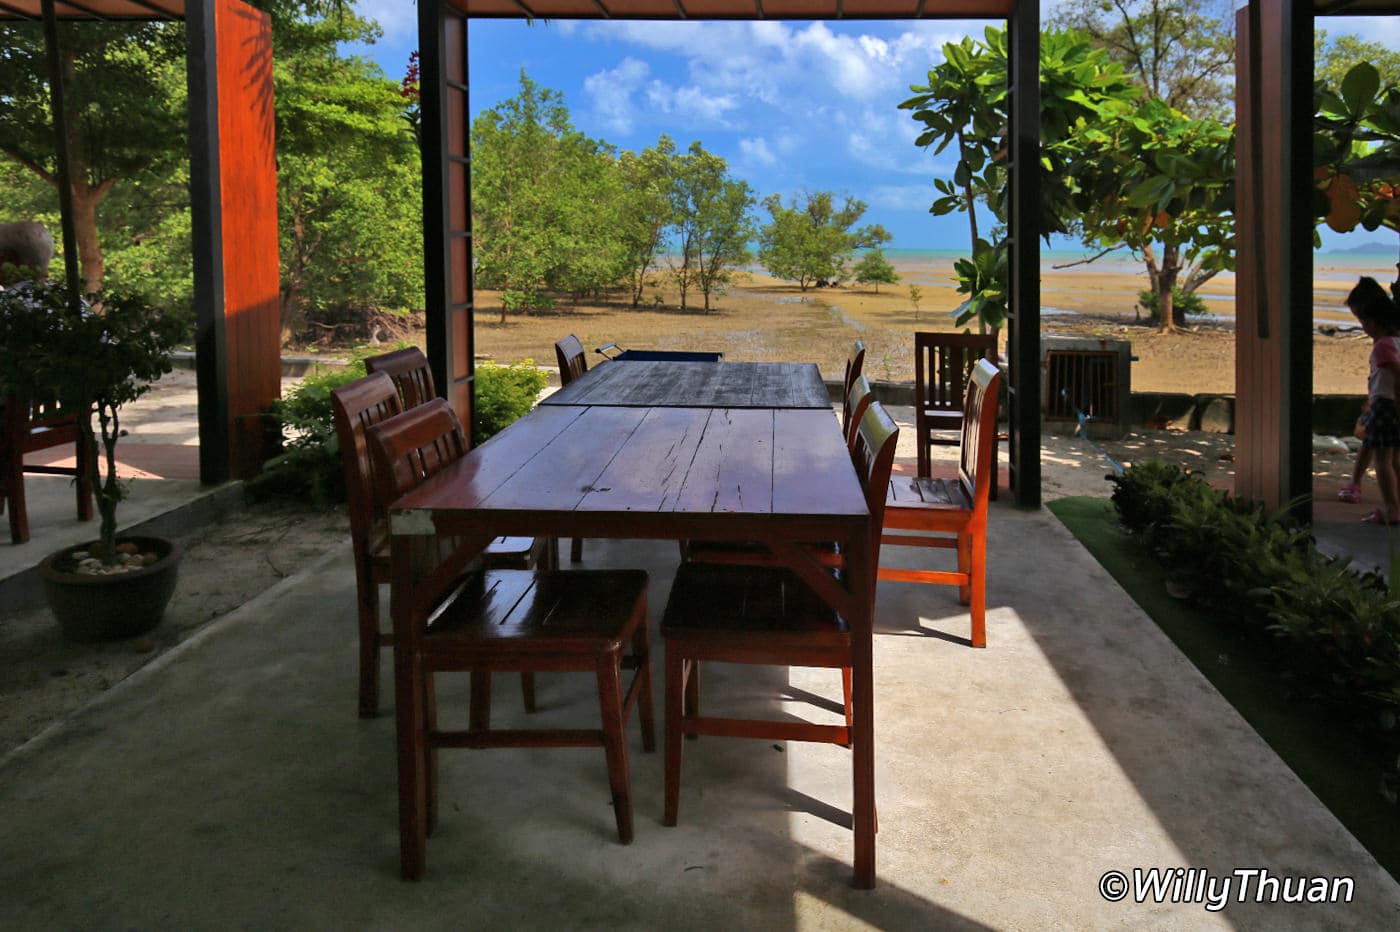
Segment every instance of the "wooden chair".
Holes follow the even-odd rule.
[[[917,447],[917,474],[922,477],[931,476],[931,445],[936,444],[950,445],[959,443],[964,419],[964,401],[971,372],[980,359],[987,358],[995,362],[997,357],[996,336],[965,333],[915,332],[915,423]]]
[[[426,836],[434,829],[437,810],[436,749],[445,748],[603,746],[605,753],[619,839],[624,845],[633,839],[633,824],[625,722],[638,706],[644,750],[655,749],[651,672],[646,629],[646,573],[637,570],[524,572],[512,570],[469,570],[464,577],[454,578],[455,567],[471,557],[456,546],[416,576],[412,617],[396,617],[395,667],[399,757],[401,865],[404,878],[417,879],[423,872]],[[492,730],[489,719],[489,677],[492,672],[540,670],[588,672],[597,676],[601,729]],[[455,417],[444,401],[434,400],[368,429],[381,500],[395,500],[442,470],[467,452]],[[437,729],[433,674],[451,671],[472,672],[471,726],[466,730],[446,731]],[[625,661],[637,670],[624,694],[621,671]]]
[[[555,343],[556,357],[562,386],[566,386],[586,372],[588,367],[584,349],[578,338],[571,334]],[[579,538],[573,538],[571,542],[570,561],[576,563],[582,560],[583,540]]]
[[[843,397],[849,395],[852,386],[856,378],[861,375],[866,351],[863,341],[858,339],[854,342],[846,364],[843,382]]]
[[[853,448],[856,436],[856,431],[863,417],[865,411],[873,400],[872,387],[867,376],[860,374],[848,385],[844,400],[842,425],[848,448]]]
[[[23,473],[75,476],[78,520],[87,521],[93,517],[93,497],[88,475],[87,451],[83,448],[76,418],[63,410],[56,401],[27,402],[10,395],[0,401],[0,510],[8,509],[12,543],[21,544],[30,539]],[[25,454],[72,443],[77,453],[74,467],[24,465]]]
[[[586,372],[588,367],[584,349],[578,338],[571,334],[555,343],[556,357],[560,376],[561,386],[566,386]]]
[[[399,394],[403,411],[438,397],[430,366],[423,352],[418,347],[409,347],[364,359],[367,373],[383,372],[391,378]],[[531,569],[538,563],[552,565],[555,545],[552,539],[502,536],[496,539],[488,546],[483,556],[489,567],[502,568]]]
[[[400,396],[402,408],[406,410],[437,397],[431,370],[424,354],[415,346],[365,358],[365,366],[367,373],[383,372],[391,378]]]
[[[961,435],[959,472],[957,479],[933,479],[915,476],[896,476],[891,480],[884,510],[884,528],[908,533],[883,535],[883,544],[956,549],[957,572],[880,567],[878,577],[883,580],[958,585],[961,603],[971,607],[972,646],[985,647],[985,581],[987,513],[996,443],[998,397],[1002,376],[996,365],[984,359],[977,363],[967,387]]]
[[[790,570],[782,567],[686,563],[677,572],[660,628],[665,641],[665,787],[663,824],[675,826],[678,815],[682,734],[825,742],[849,745],[851,724],[850,675],[853,648],[848,625]],[[771,665],[797,665],[842,669],[846,716],[845,725],[825,725],[801,722],[703,717],[699,710],[699,663],[703,661]],[[877,402],[869,407],[858,426],[852,458],[863,484],[872,522],[870,546],[873,566],[878,566],[881,519],[899,429]]]

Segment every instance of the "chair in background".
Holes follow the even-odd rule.
[[[624,845],[633,839],[633,823],[625,723],[638,706],[644,750],[655,749],[651,671],[647,640],[646,573],[637,570],[528,572],[509,570],[481,570],[453,579],[453,572],[472,558],[450,545],[446,552],[429,546],[416,585],[437,584],[434,591],[414,594],[412,618],[396,618],[395,670],[399,752],[401,863],[404,877],[415,880],[423,871],[426,836],[434,831],[437,809],[436,749],[447,747],[473,748],[599,746],[604,748],[618,834]],[[597,677],[602,729],[491,730],[488,710],[479,708],[479,698],[489,705],[489,691],[478,688],[494,671],[584,671]],[[369,429],[380,500],[396,500],[464,455],[467,448],[455,416],[445,402],[436,399]],[[437,729],[433,674],[469,670],[473,675],[471,727],[464,731]],[[624,693],[621,672],[625,662],[637,671]]]
[[[856,430],[861,421],[865,411],[873,400],[873,391],[868,377],[861,373],[848,385],[843,406],[843,414],[842,425],[848,448],[852,448],[855,442]]]
[[[971,608],[971,642],[974,647],[985,647],[985,582],[987,510],[992,480],[992,463],[995,453],[998,397],[1002,375],[994,364],[984,359],[977,362],[966,390],[957,479],[938,479],[904,475],[892,477],[884,510],[884,528],[907,533],[883,535],[883,544],[956,549],[957,572],[880,567],[878,575],[881,580],[958,585],[960,601]]]
[[[917,474],[922,477],[931,476],[931,448],[932,444],[953,445],[959,444],[964,417],[964,401],[971,372],[980,359],[986,358],[996,362],[997,345],[995,334],[964,334],[940,332],[915,332],[915,422],[917,453]]]
[[[850,679],[853,646],[847,623],[790,570],[783,567],[686,563],[678,569],[661,625],[665,645],[665,796],[663,824],[677,824],[683,734],[826,742],[849,745],[851,724]],[[786,666],[792,665],[834,668],[842,670],[846,717],[844,726],[799,722],[702,717],[699,710],[699,665],[701,661]],[[871,516],[871,565],[878,568],[882,513],[899,430],[879,403],[870,405],[858,425],[852,459],[864,487]]]
[[[365,358],[366,373],[382,372],[391,378],[399,394],[403,411],[438,397],[428,360],[418,347],[409,347],[388,353]],[[483,555],[488,567],[501,568],[531,569],[538,563],[553,564],[555,547],[552,540],[523,537],[499,537],[490,544]]]
[[[555,343],[556,356],[562,388],[589,370],[583,346],[575,335],[571,334]],[[578,537],[571,540],[570,560],[575,563],[582,560],[583,550],[583,540]]]
[[[864,360],[866,353],[866,348],[862,340],[857,339],[853,343],[846,365],[843,381],[843,397],[848,396],[855,379],[862,374]]]
[[[367,373],[383,372],[390,377],[399,393],[403,410],[411,408],[437,397],[431,370],[423,352],[418,347],[409,347],[364,359]]]
[[[93,517],[92,489],[88,478],[87,459],[75,417],[61,409],[57,402],[25,402],[14,396],[0,398],[0,511],[8,507],[11,537],[14,544],[25,543],[30,539],[23,473],[75,476],[76,480],[77,511],[79,520],[86,521]],[[76,463],[73,467],[28,465],[23,462],[25,454],[72,443],[76,452]]]
[[[588,367],[584,349],[578,338],[571,334],[555,343],[556,357],[560,376],[561,386],[566,386],[586,372]]]

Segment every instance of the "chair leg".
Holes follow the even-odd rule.
[[[699,687],[700,669],[698,660],[688,660],[685,665],[684,677],[681,681],[684,685],[684,716],[695,717],[699,716]],[[696,739],[698,735],[687,732],[685,737],[692,740]]]
[[[357,574],[357,588],[359,635],[359,718],[374,718],[378,711],[378,687],[381,645],[378,588],[368,567],[363,567]]]
[[[535,672],[526,671],[521,673],[522,698],[524,710],[528,713],[535,713],[537,710],[535,690]]]
[[[852,671],[850,667],[841,668],[844,703],[845,724],[848,730],[853,727],[852,704]]]
[[[666,672],[664,688],[665,699],[664,744],[664,802],[663,825],[676,826],[678,819],[678,804],[682,746],[681,733],[684,697],[688,690],[686,675],[691,664],[682,657],[678,649],[668,643],[665,650],[665,662]]]
[[[644,752],[654,752],[656,743],[652,667],[648,639],[645,601],[637,609],[641,616],[632,638],[632,651],[638,665],[636,675],[639,684],[638,711]]]
[[[430,837],[435,833],[438,822],[438,749],[425,742],[424,765],[425,835]],[[437,723],[437,708],[434,675],[427,672],[424,676],[424,726],[425,734],[435,730]]]
[[[613,654],[601,659],[597,672],[604,745],[609,779],[619,839],[622,844],[630,844],[633,839],[633,821],[627,751],[622,713],[623,705],[620,671],[620,655]]]
[[[22,468],[22,458],[16,449],[5,453],[3,467],[6,472],[3,482],[8,500],[9,521],[12,543],[17,544],[27,542],[30,537],[28,526]]]
[[[985,585],[986,551],[986,536],[984,529],[972,535],[970,562],[969,567],[971,595],[972,647],[986,647],[985,616],[986,590]]]
[[[491,706],[491,673],[487,671],[472,671],[470,675],[469,731],[486,731],[490,729]]]
[[[571,549],[570,556],[571,562],[575,563],[580,562],[583,558],[583,540],[580,538],[573,538],[571,542]]]
[[[971,597],[971,581],[970,572],[972,536],[968,534],[959,534],[957,538],[957,568],[960,573],[969,574],[968,581],[959,586],[959,600],[961,605],[969,605]]]
[[[425,717],[423,705],[426,696],[423,672],[405,652],[395,652],[395,696],[399,794],[399,816],[401,875],[405,880],[419,880],[424,872],[426,847],[425,800]]]

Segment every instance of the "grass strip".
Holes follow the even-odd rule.
[[[1259,649],[1257,639],[1235,627],[1227,616],[1215,615],[1190,602],[1176,599],[1166,593],[1166,572],[1136,541],[1120,532],[1116,510],[1107,498],[1074,497],[1051,501],[1047,506],[1161,629],[1390,874],[1400,880],[1400,841],[1395,810],[1380,793],[1382,769],[1374,750],[1368,750],[1356,736],[1351,723],[1339,720],[1337,713],[1297,694]]]

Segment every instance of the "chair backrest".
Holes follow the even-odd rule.
[[[899,428],[880,403],[871,402],[857,424],[851,449],[852,462],[861,481],[871,519],[872,566],[878,568],[879,552],[882,535],[886,500],[899,433]]]
[[[339,443],[348,501],[352,537],[357,557],[367,557],[373,545],[377,526],[383,524],[384,506],[375,493],[373,470],[367,444],[367,429],[400,413],[402,409],[399,395],[391,378],[383,372],[377,372],[334,389],[331,394],[333,420]]]
[[[387,506],[467,454],[469,447],[459,421],[449,405],[443,399],[434,399],[369,428],[368,441],[374,463],[377,497]]]
[[[866,349],[864,342],[858,339],[854,342],[846,364],[845,374],[843,382],[843,394],[848,394],[854,381],[862,372]]]
[[[969,376],[979,359],[986,358],[996,361],[997,339],[995,334],[915,332],[915,391],[916,419],[920,420],[926,411],[962,411]]]
[[[556,356],[560,374],[561,385],[567,385],[587,371],[588,367],[583,346],[575,335],[571,334],[555,343]]]
[[[856,431],[865,412],[873,400],[873,392],[867,375],[861,374],[854,381],[847,391],[843,408],[843,426],[848,448],[852,448],[855,442]]]
[[[403,409],[415,407],[437,396],[430,367],[422,351],[415,346],[367,358],[365,364],[368,373],[383,372],[390,377],[399,393]]]
[[[985,509],[993,476],[992,461],[996,448],[999,391],[1003,375],[999,368],[986,358],[976,364],[967,388],[960,445],[959,478],[967,495],[977,509]]]

